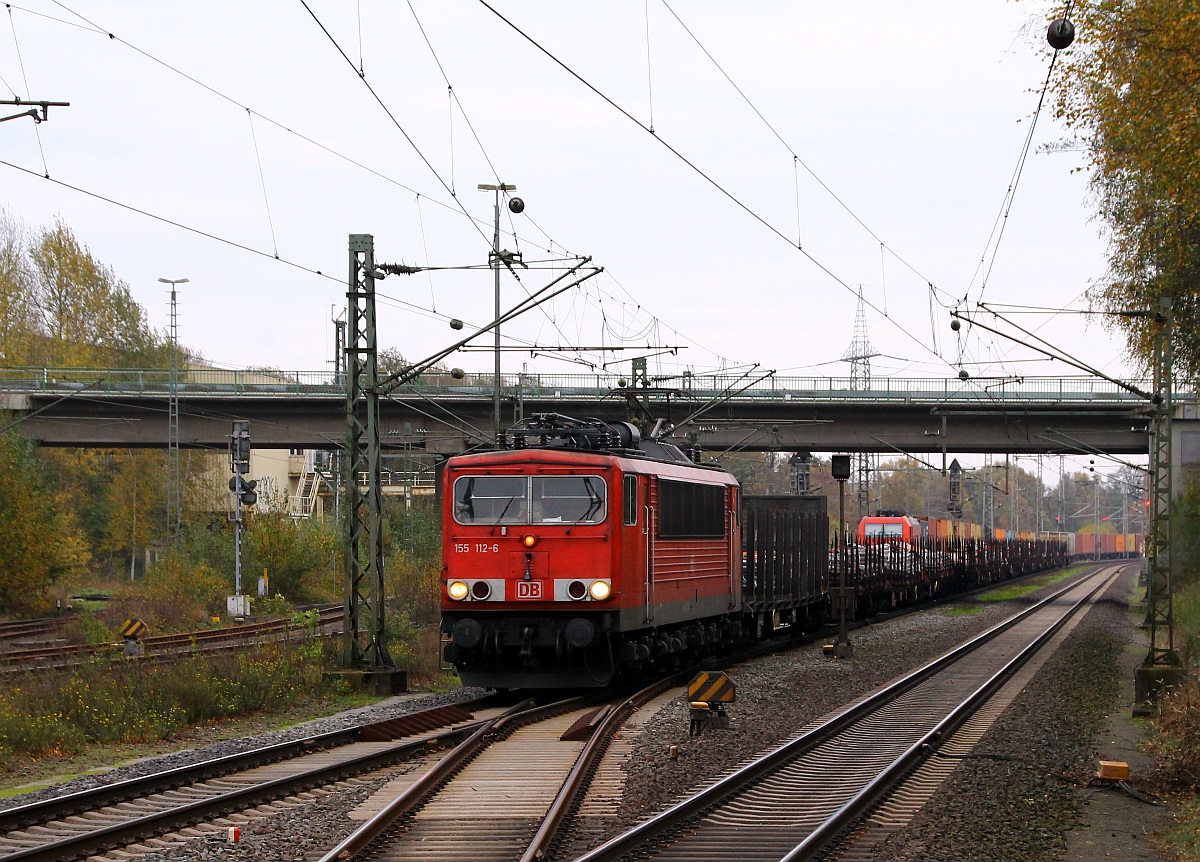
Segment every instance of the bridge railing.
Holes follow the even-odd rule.
[[[857,389],[849,377],[796,377],[772,376],[757,381],[733,374],[687,375],[649,380],[648,394],[669,391],[674,399],[701,403],[728,395],[739,401],[785,401],[908,402],[975,401],[982,404],[1011,402],[1084,403],[1142,403],[1146,400],[1110,382],[1090,377],[950,378],[902,378],[874,377],[868,389]],[[90,394],[133,395],[167,395],[172,387],[171,373],[165,369],[24,368],[0,368],[0,392],[32,392],[65,393],[85,390]],[[249,396],[344,396],[344,379],[331,371],[234,370],[191,368],[180,371],[174,383],[180,395]],[[500,377],[504,397],[564,401],[617,397],[626,380],[615,374],[538,375],[517,374]],[[469,374],[461,380],[437,371],[395,390],[397,395],[414,394],[452,398],[490,397],[494,389],[494,374]],[[1136,380],[1129,382],[1145,391],[1152,387],[1148,381]],[[1179,400],[1195,400],[1195,395],[1181,394]]]

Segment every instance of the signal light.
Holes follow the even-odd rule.
[[[240,474],[236,474],[230,478],[228,484],[229,490],[234,493],[241,505],[248,506],[252,506],[257,503],[258,497],[256,490],[258,481],[253,479],[244,479]]]
[[[452,600],[459,601],[463,600],[467,595],[469,591],[469,587],[464,581],[456,580],[447,585],[447,593]]]
[[[250,457],[251,453],[249,421],[234,421],[233,426],[233,432],[230,437],[229,451],[231,466],[231,471],[237,474],[244,474],[250,472]]]
[[[593,599],[599,601],[607,599],[611,593],[611,587],[609,583],[603,580],[594,580],[590,587],[590,592]]]
[[[537,542],[537,537],[531,534],[523,536],[522,540],[522,544],[527,548],[531,548],[535,546]]]

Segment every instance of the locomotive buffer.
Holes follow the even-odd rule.
[[[690,709],[689,735],[700,735],[706,726],[715,729],[729,729],[730,719],[725,710],[725,705],[736,701],[736,687],[732,680],[723,672],[702,672],[692,678],[687,687],[687,693]]]

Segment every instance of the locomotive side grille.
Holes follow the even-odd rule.
[[[724,578],[728,575],[728,553],[726,545],[709,542],[704,544],[661,542],[656,545],[654,579],[717,576]]]

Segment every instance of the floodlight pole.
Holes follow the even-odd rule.
[[[179,417],[178,382],[180,366],[177,320],[177,285],[190,283],[187,277],[178,279],[157,278],[157,282],[170,285],[170,313],[169,328],[170,348],[167,469],[167,542],[170,549],[175,550],[179,540],[182,518],[182,500],[179,445]]]

